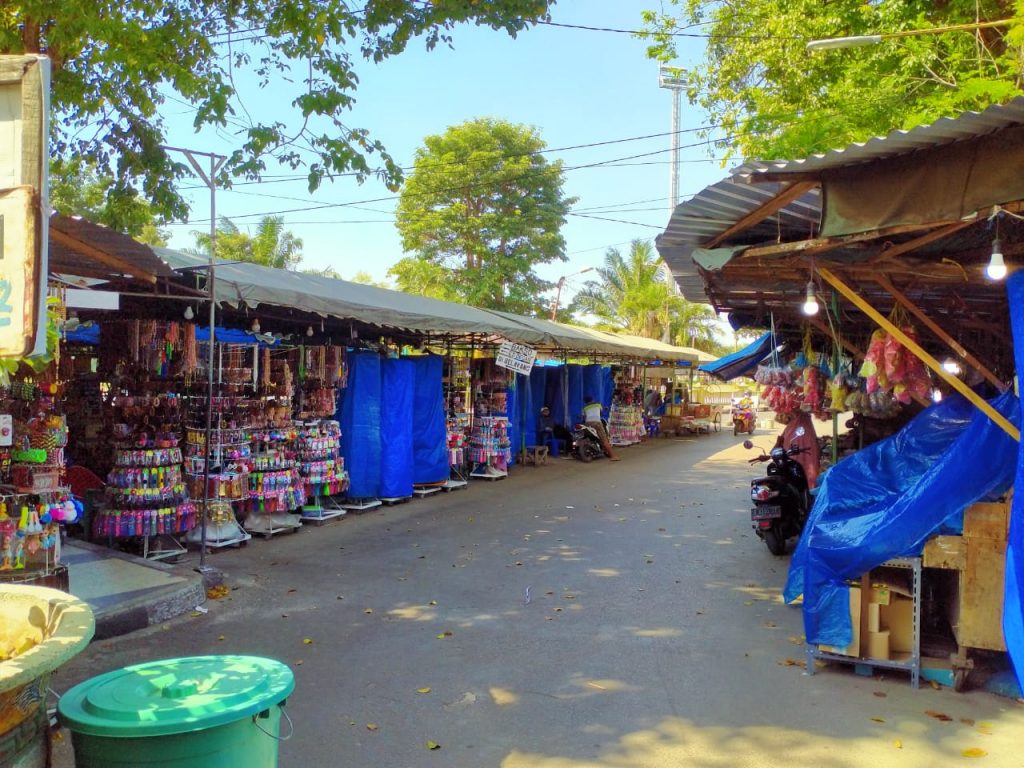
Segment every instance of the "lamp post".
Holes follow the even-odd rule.
[[[864,46],[878,44],[885,40],[914,36],[933,34],[939,34],[955,31],[974,31],[987,28],[1006,26],[1012,23],[1014,19],[1003,19],[994,21],[970,23],[934,28],[906,30],[890,33],[832,38],[809,41],[806,45],[806,51],[812,52]]]
[[[583,269],[568,275],[561,276],[557,282],[556,296],[552,304],[551,312],[550,321],[555,321],[560,302],[561,293],[567,279],[567,278],[582,274],[593,270],[595,267],[589,266]]]

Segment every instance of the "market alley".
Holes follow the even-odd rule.
[[[1022,765],[1018,739],[1024,725],[1024,706],[980,691],[913,690],[904,674],[862,677],[843,665],[805,675],[800,611],[780,602],[788,559],[775,559],[749,529],[748,454],[730,432],[682,439],[662,438],[622,450],[622,462],[551,460],[546,466],[515,468],[508,478],[377,510],[214,554],[210,561],[225,572],[230,594],[207,603],[207,610],[116,639],[97,641],[56,675],[50,685],[59,692],[84,679],[130,663],[195,654],[244,653],[280,658],[296,672],[296,691],[287,704],[295,735],[281,745],[281,765],[338,768],[646,768],[656,766],[815,766],[819,768],[960,766],[973,749],[991,766]],[[72,765],[67,731],[57,746],[58,767]],[[762,430],[754,443],[767,446],[775,439]]]

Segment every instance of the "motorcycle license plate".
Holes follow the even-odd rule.
[[[751,519],[752,521],[778,518],[782,516],[782,509],[781,505],[760,505],[751,508]]]

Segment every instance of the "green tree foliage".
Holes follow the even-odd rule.
[[[217,230],[216,253],[217,258],[229,261],[248,262],[281,269],[295,269],[301,260],[302,241],[284,228],[282,217],[267,216],[261,220],[254,235],[241,231],[229,218],[222,218]],[[193,232],[197,245],[196,252],[208,255],[210,248],[210,233]]]
[[[673,344],[692,347],[714,353],[721,353],[723,346],[719,339],[721,332],[721,324],[715,311],[710,305],[694,302],[690,302],[680,298],[679,303],[674,306],[671,320],[670,337]]]
[[[400,168],[366,129],[350,125],[344,115],[353,108],[358,81],[354,68],[359,56],[377,63],[402,52],[414,39],[421,38],[428,49],[452,43],[451,30],[460,23],[474,23],[515,35],[546,15],[552,0],[430,0],[367,0],[363,2],[288,0],[17,0],[0,4],[0,54],[46,53],[52,61],[53,145],[57,157],[92,157],[100,174],[116,178],[107,195],[121,197],[138,187],[160,216],[185,219],[188,207],[174,188],[174,181],[188,171],[161,148],[167,132],[160,112],[167,98],[185,101],[195,109],[194,127],[234,125],[248,117],[236,91],[234,73],[244,69],[255,73],[261,86],[274,82],[294,82],[294,95],[269,122],[243,122],[237,150],[228,159],[224,176],[259,177],[271,158],[308,171],[311,192],[326,177],[351,171],[362,180],[375,173],[394,186],[401,178]]]
[[[444,134],[427,137],[416,153],[414,168],[401,192],[395,220],[405,251],[416,255],[402,260],[391,270],[401,289],[434,295],[447,284],[459,300],[469,304],[527,314],[543,312],[541,294],[551,286],[533,273],[535,265],[564,260],[564,240],[560,232],[573,199],[564,197],[562,162],[548,162],[542,155],[545,146],[536,129],[495,119],[474,119],[448,129]],[[418,288],[418,280],[425,279],[429,288]],[[415,261],[428,262],[432,267],[416,266]]]
[[[672,291],[670,285],[665,281],[661,263],[650,241],[633,240],[625,257],[617,248],[611,248],[606,252],[604,266],[597,269],[598,279],[586,281],[585,288],[576,294],[571,305],[571,312],[589,314],[599,318],[598,327],[609,330],[625,332],[650,338],[663,338],[669,331],[673,314],[683,300]]]
[[[78,158],[67,160],[56,159],[51,165],[49,184],[50,204],[53,209],[65,215],[76,215],[130,235],[143,242],[152,245],[166,246],[170,236],[160,228],[151,206],[132,189],[125,190],[121,193],[110,194],[117,183],[113,177],[99,175],[94,164]]]
[[[372,275],[368,272],[360,270],[353,274],[349,281],[355,283],[363,284],[385,289],[394,289],[387,281],[378,281],[374,279]]]
[[[668,0],[659,11],[644,12],[650,56],[670,65],[676,59],[678,35],[695,24],[710,36],[703,62],[680,70],[691,102],[706,109],[709,131],[733,154],[752,159],[798,158],[959,113],[1004,102],[1024,92],[1024,3],[1019,0],[833,0],[825,3],[818,0]],[[1009,18],[1016,20],[1005,27],[898,38],[873,46],[808,54],[804,47],[809,40],[930,28]]]
[[[406,257],[395,263],[388,271],[388,276],[394,278],[398,290],[407,293],[447,301],[460,301],[461,297],[457,291],[453,276],[453,271],[439,264],[419,258]]]

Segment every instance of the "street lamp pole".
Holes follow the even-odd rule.
[[[806,51],[812,52],[864,46],[878,44],[885,40],[914,36],[937,34],[956,31],[973,31],[989,28],[1006,26],[1013,23],[1014,19],[1003,19],[993,21],[968,23],[935,28],[905,30],[889,33],[822,39],[809,41],[806,45]]]
[[[556,296],[552,303],[550,318],[551,321],[555,321],[560,303],[561,293],[568,277],[572,277],[581,274],[592,271],[595,267],[589,266],[585,268],[569,275],[561,276],[557,282],[556,291]]]

